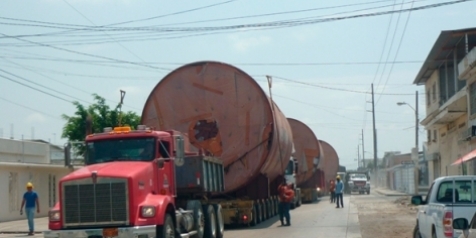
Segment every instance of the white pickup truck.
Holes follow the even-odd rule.
[[[417,216],[416,225],[414,231],[414,237],[430,238],[457,238],[462,234],[462,230],[453,229],[453,219],[460,218],[464,218],[471,220],[476,211],[476,176],[448,176],[437,178],[431,185],[425,200],[420,196],[412,196],[411,203],[415,205],[419,205],[419,210]]]

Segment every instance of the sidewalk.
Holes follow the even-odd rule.
[[[0,223],[0,234],[18,234],[27,233],[28,231],[28,223],[26,219],[22,219],[22,220],[3,222]],[[48,230],[48,217],[44,217],[42,218],[36,218],[34,222],[35,228],[35,233],[40,234],[44,231]]]
[[[377,188],[375,189],[374,189],[378,194],[386,196],[410,196],[409,194],[397,191],[391,190],[384,188]]]

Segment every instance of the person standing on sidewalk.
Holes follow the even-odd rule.
[[[23,196],[23,200],[21,205],[20,214],[22,215],[23,211],[23,207],[25,207],[25,213],[28,221],[29,231],[28,235],[32,236],[33,234],[34,236],[34,227],[35,207],[38,214],[40,211],[39,201],[37,193],[33,191],[33,184],[29,182],[26,186],[27,192],[25,192]]]
[[[294,197],[294,191],[288,187],[288,186],[284,181],[283,184],[279,185],[278,189],[279,197],[278,211],[281,223],[281,226],[289,226],[291,225],[290,220],[290,210],[291,202],[293,201]],[[284,220],[283,218],[287,219],[286,220],[286,224],[285,225]]]
[[[336,199],[335,194],[335,188],[336,188],[334,180],[331,179],[330,182],[329,190],[331,197],[331,203],[334,203]]]
[[[337,180],[336,185],[335,193],[336,199],[336,208],[340,208],[339,204],[339,200],[342,208],[344,208],[343,199],[344,184],[343,183],[340,179],[340,176],[337,176],[336,179]]]

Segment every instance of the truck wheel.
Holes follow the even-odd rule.
[[[263,200],[261,200],[260,203],[262,211],[262,221],[268,220],[267,219],[267,215],[266,202]]]
[[[257,200],[255,207],[256,205],[257,217],[257,222],[258,224],[262,222],[262,217],[261,206],[259,202]]]
[[[222,208],[220,204],[214,204],[213,206],[216,213],[216,225],[217,223],[216,236],[218,238],[223,238],[224,234],[224,221],[222,212]]]
[[[205,223],[204,230],[204,237],[211,238],[216,238],[217,230],[217,217],[215,211],[215,210],[212,205],[203,205],[202,208],[204,212]]]
[[[256,205],[253,205],[252,212],[252,219],[250,224],[252,225],[250,226],[256,226],[258,223],[258,217],[257,212]]]
[[[157,228],[156,233],[158,237],[169,238],[175,238],[175,231],[173,222],[171,217],[170,214],[166,214],[164,221],[164,224],[160,226],[157,226]]]
[[[196,200],[192,200],[187,202],[187,210],[192,210],[193,212],[194,221],[193,230],[197,231],[197,234],[192,237],[197,238],[203,238],[204,236],[205,219],[200,201]]]

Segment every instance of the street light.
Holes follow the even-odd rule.
[[[409,104],[405,102],[397,102],[398,107],[399,106],[406,105],[410,107],[415,113],[415,145],[416,151],[415,166],[415,194],[418,194],[418,173],[419,147],[419,137],[418,139],[419,133],[419,128],[418,109],[418,91],[416,91],[415,97],[415,108],[414,108]]]

